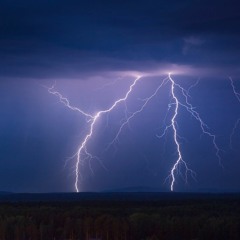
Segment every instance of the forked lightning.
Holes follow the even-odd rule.
[[[122,130],[129,122],[133,118],[138,114],[142,112],[149,102],[151,100],[155,97],[163,85],[170,84],[170,93],[171,99],[168,111],[173,107],[173,114],[171,117],[170,123],[166,126],[162,134],[157,137],[163,137],[168,130],[172,129],[173,134],[173,138],[177,153],[177,157],[172,168],[171,169],[169,177],[171,182],[171,191],[174,191],[174,188],[176,181],[177,174],[181,173],[180,166],[184,166],[185,172],[185,180],[187,181],[188,174],[189,172],[194,179],[195,173],[189,168],[186,161],[184,160],[181,148],[180,138],[178,132],[178,127],[177,120],[179,112],[181,108],[186,110],[191,116],[197,120],[199,124],[203,134],[205,134],[211,138],[213,145],[215,149],[216,156],[219,160],[219,162],[221,165],[220,150],[216,142],[216,136],[210,132],[208,127],[202,119],[199,114],[191,104],[189,100],[189,90],[198,84],[192,85],[187,91],[177,83],[175,82],[170,73],[166,78],[162,80],[160,84],[150,96],[142,100],[142,104],[140,108],[134,112],[129,115],[126,119],[121,125],[114,139],[110,142],[108,146],[114,143],[118,138]],[[132,92],[134,88],[137,83],[142,77],[138,76],[133,82],[130,86],[125,96],[117,100],[108,108],[104,110],[99,111],[93,115],[85,112],[79,108],[71,105],[68,99],[62,96],[59,92],[55,90],[55,85],[48,89],[49,93],[54,95],[59,98],[60,102],[70,109],[70,110],[79,112],[82,115],[86,117],[86,121],[90,124],[88,132],[85,136],[83,140],[80,144],[78,149],[74,157],[76,157],[75,172],[75,190],[79,193],[79,188],[80,162],[87,158],[91,159],[94,157],[87,151],[87,145],[92,136],[93,136],[96,124],[101,116],[107,113],[109,113],[119,105],[122,103],[126,102],[129,96]],[[232,80],[231,79],[233,89],[235,94],[240,102],[240,96],[235,90]],[[183,101],[177,96],[176,89],[180,90],[181,95],[181,99],[185,99]]]

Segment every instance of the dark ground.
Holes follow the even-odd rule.
[[[88,240],[92,239],[123,240],[149,240],[164,239],[168,240],[205,239],[240,239],[240,194],[236,193],[231,194],[177,193],[152,193],[148,192],[122,193],[63,193],[41,194],[16,194],[3,192],[0,197],[0,239],[10,240],[17,239],[54,239],[58,240],[67,239],[81,239]]]

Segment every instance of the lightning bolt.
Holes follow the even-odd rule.
[[[240,93],[238,93],[234,84],[234,82],[232,78],[230,76],[229,78],[233,92],[235,96],[239,102],[240,104]]]
[[[222,167],[220,154],[220,150],[216,142],[216,136],[209,131],[209,127],[207,125],[202,119],[199,114],[192,105],[189,101],[189,90],[193,87],[191,86],[188,91],[175,82],[173,78],[171,77],[171,73],[169,73],[168,77],[170,85],[170,95],[173,101],[169,105],[168,112],[173,106],[174,112],[171,118],[170,124],[167,125],[161,135],[157,135],[157,137],[162,138],[166,134],[169,129],[172,129],[173,133],[173,139],[176,147],[177,157],[176,161],[171,169],[170,174],[167,178],[170,178],[171,184],[171,191],[174,191],[174,187],[176,180],[176,174],[181,173],[180,166],[184,166],[185,170],[185,180],[187,183],[188,172],[195,180],[195,172],[189,168],[186,162],[183,158],[183,156],[181,148],[180,137],[178,133],[178,128],[177,119],[180,108],[181,107],[187,111],[191,116],[197,120],[203,133],[212,139],[212,142],[215,149],[215,153]],[[185,101],[183,103],[177,95],[176,89],[179,89]],[[194,87],[197,83],[193,85]]]
[[[56,83],[51,87],[47,89],[49,93],[58,97],[61,103],[71,110],[73,111],[77,111],[79,113],[83,115],[87,118],[87,121],[89,121],[95,117],[91,115],[87,113],[86,113],[82,110],[76,107],[71,105],[68,99],[61,94],[55,90],[54,90]]]
[[[177,121],[179,112],[181,108],[186,110],[199,124],[202,133],[211,138],[215,151],[216,156],[221,164],[220,150],[216,142],[216,136],[209,131],[209,127],[207,125],[202,119],[199,113],[198,113],[190,102],[190,98],[189,91],[198,84],[198,81],[186,90],[182,86],[175,82],[170,73],[161,83],[150,96],[144,99],[140,99],[142,102],[141,107],[137,110],[129,115],[126,108],[125,118],[112,142],[110,142],[107,148],[111,146],[118,138],[123,129],[136,115],[141,113],[152,99],[157,95],[159,91],[164,85],[169,84],[170,86],[170,94],[171,100],[168,106],[168,110],[164,122],[165,122],[169,111],[173,108],[173,114],[170,119],[170,123],[166,125],[165,129],[161,135],[157,135],[158,138],[164,137],[168,130],[172,129],[173,135],[173,139],[176,149],[177,157],[172,167],[169,176],[166,178],[171,180],[171,191],[174,191],[174,187],[176,182],[176,175],[181,173],[181,166],[183,166],[185,170],[185,179],[186,183],[189,173],[195,180],[195,172],[189,168],[187,162],[184,160],[181,147],[181,139],[183,138],[178,135],[178,125]],[[138,76],[129,87],[129,89],[123,97],[117,100],[108,108],[104,110],[101,110],[94,114],[88,113],[77,107],[71,105],[68,99],[55,90],[55,85],[47,89],[49,93],[56,96],[62,104],[71,110],[77,112],[85,117],[88,124],[89,122],[89,128],[87,133],[80,144],[77,151],[72,158],[76,158],[75,167],[75,181],[74,186],[76,191],[79,192],[79,188],[80,164],[84,162],[88,159],[98,158],[90,153],[87,148],[88,142],[92,137],[98,120],[105,114],[109,113],[122,103],[124,103],[126,107],[126,101],[137,83],[142,77]],[[240,95],[235,90],[232,80],[231,80],[234,93],[240,102]],[[92,171],[91,165],[89,160],[90,170]],[[181,96],[178,96],[179,92]]]
[[[237,120],[235,123],[230,136],[230,148],[233,149],[233,144],[232,143],[233,137],[238,126],[239,126],[240,122],[240,118],[238,119]]]
[[[92,136],[93,135],[95,126],[98,120],[102,115],[110,112],[114,109],[121,103],[125,102],[128,98],[132,91],[134,87],[141,78],[141,76],[138,76],[133,82],[130,86],[128,91],[127,92],[124,97],[117,100],[107,109],[99,111],[94,115],[89,114],[84,112],[84,111],[79,108],[72,106],[67,98],[63,97],[60,93],[54,90],[55,85],[48,89],[48,92],[58,97],[61,103],[62,103],[68,108],[73,111],[77,111],[78,112],[86,117],[87,122],[90,122],[90,127],[88,132],[81,143],[76,153],[73,157],[76,157],[75,172],[75,182],[74,186],[76,191],[79,192],[79,186],[78,188],[79,182],[79,166],[81,161],[81,157],[84,155],[87,156],[83,159],[89,158],[91,159],[95,157],[87,151],[87,144]]]
[[[233,137],[237,128],[240,123],[240,119],[239,117],[235,123],[230,136],[230,148],[233,149],[232,142]],[[237,91],[235,86],[234,83],[233,79],[230,77],[229,76],[230,83],[234,94],[239,103],[240,103],[240,93],[238,92]]]
[[[168,77],[164,79],[163,80],[159,86],[156,89],[153,94],[148,97],[144,99],[140,99],[143,103],[141,107],[136,111],[130,114],[130,116],[126,116],[126,118],[124,122],[121,125],[114,139],[108,144],[107,149],[113,144],[116,142],[119,137],[120,134],[125,126],[129,124],[130,120],[134,118],[135,116],[143,111],[147,105],[157,94],[162,87],[162,86],[166,84],[168,80]]]

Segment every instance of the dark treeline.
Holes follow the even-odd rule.
[[[227,199],[190,200],[162,201],[101,201],[61,202],[49,203],[45,202],[39,203],[0,203],[0,240],[64,240],[68,239],[91,240],[155,240],[159,239],[173,240],[204,239],[219,240],[223,239],[240,240],[240,208],[239,199]]]

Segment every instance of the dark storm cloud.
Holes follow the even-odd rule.
[[[44,78],[59,77],[73,77],[82,72],[90,72],[104,70],[119,70],[123,69],[134,70],[142,68],[152,68],[150,62],[161,65],[168,63],[202,68],[207,67],[225,69],[228,74],[239,72],[238,65],[239,47],[239,32],[238,27],[240,20],[240,15],[237,9],[237,1],[122,1],[65,1],[2,1],[0,12],[0,62],[1,66],[0,75],[5,76],[36,77]],[[200,39],[203,44],[194,44],[186,46],[186,39]]]

